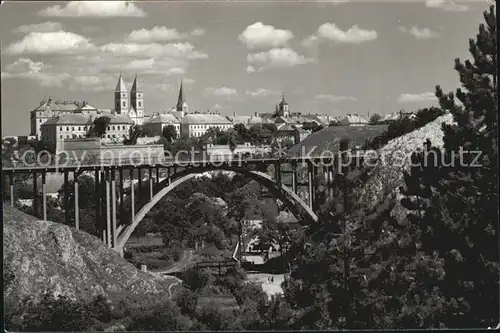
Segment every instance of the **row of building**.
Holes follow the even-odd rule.
[[[105,137],[119,141],[128,136],[130,127],[134,125],[142,125],[153,135],[160,135],[166,126],[173,125],[180,136],[195,137],[200,137],[211,128],[217,128],[223,131],[227,130],[238,124],[242,124],[248,127],[257,124],[274,123],[279,131],[286,132],[306,132],[302,129],[303,123],[314,123],[325,127],[334,122],[340,125],[356,126],[368,124],[368,120],[361,116],[347,114],[343,119],[326,115],[294,113],[289,111],[289,106],[283,95],[280,103],[276,105],[275,111],[268,113],[256,113],[252,116],[242,116],[234,114],[230,116],[224,116],[217,112],[189,112],[189,108],[184,96],[183,88],[181,83],[177,104],[170,110],[146,116],[144,101],[144,93],[139,90],[137,75],[129,92],[121,75],[120,76],[114,94],[114,109],[99,109],[84,101],[59,101],[50,99],[42,101],[38,107],[31,112],[31,134],[39,139],[50,142],[72,138],[80,138],[85,136],[96,118],[105,116],[111,118]]]

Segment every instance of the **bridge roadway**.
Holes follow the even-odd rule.
[[[99,163],[85,164],[80,161],[65,161],[60,163],[42,164],[36,165],[35,163],[29,164],[20,164],[12,166],[3,166],[3,170],[4,174],[20,173],[45,172],[49,173],[56,172],[80,172],[97,170],[105,168],[121,168],[125,169],[144,168],[190,167],[211,166],[239,166],[263,164],[272,165],[270,164],[303,163],[312,163],[318,165],[332,165],[336,157],[331,155],[326,156],[304,156],[282,157],[248,158],[200,159],[178,159],[176,160],[164,158],[124,159],[107,159],[103,160]],[[353,158],[365,158],[366,152],[357,151],[349,154],[348,159],[352,161]]]

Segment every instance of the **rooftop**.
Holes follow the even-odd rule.
[[[95,115],[88,115],[80,113],[73,113],[62,115],[55,116],[51,118],[40,126],[55,125],[83,125],[92,124],[93,120],[99,117],[106,116],[110,118],[110,124],[133,124],[133,122],[129,117],[125,115],[120,115],[106,112],[102,112]]]
[[[213,114],[194,113],[190,114],[186,114],[181,120],[181,123],[186,124],[227,124],[229,125],[233,123],[230,120],[223,116],[218,114]]]
[[[74,111],[83,105],[83,102],[79,101],[71,101],[55,100],[55,101],[49,98],[50,99],[42,101],[38,107],[33,110],[36,111]]]
[[[357,114],[348,114],[340,121],[343,123],[355,124],[356,123],[368,123],[369,121],[363,117]]]
[[[147,123],[180,123],[180,120],[172,114],[170,113],[161,113],[163,114],[159,114],[152,117]]]

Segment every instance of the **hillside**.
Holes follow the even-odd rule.
[[[393,216],[398,218],[403,217],[406,212],[399,202],[401,198],[399,194],[399,187],[404,184],[403,175],[403,170],[407,170],[410,164],[410,155],[418,148],[423,148],[423,144],[426,139],[430,139],[434,147],[443,147],[443,133],[441,127],[442,123],[452,124],[453,118],[451,114],[447,114],[442,116],[422,127],[414,131],[394,139],[390,141],[379,150],[380,161],[371,172],[371,176],[361,190],[361,201],[367,205],[369,209],[373,209],[376,204],[379,203],[385,187],[393,193],[396,191],[397,203],[392,212]]]
[[[332,126],[313,133],[307,137],[301,142],[291,148],[289,152],[290,156],[302,155],[304,151],[308,155],[311,151],[311,155],[321,155],[322,152],[327,151],[335,153],[339,150],[339,143],[342,138],[349,138],[349,147],[362,146],[366,140],[374,138],[384,132],[389,127],[386,125],[367,125],[365,126]]]
[[[5,204],[3,208],[4,226],[4,255],[3,259],[4,269],[3,275],[5,300],[9,305],[27,297],[31,297],[37,300],[46,292],[55,295],[63,295],[73,299],[88,299],[100,294],[114,300],[136,295],[168,293],[168,286],[175,281],[171,278],[157,277],[152,274],[140,271],[120,257],[117,253],[105,246],[99,239],[86,233],[58,223],[40,221]]]

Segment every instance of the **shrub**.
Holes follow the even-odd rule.
[[[153,306],[143,307],[136,310],[130,319],[130,322],[127,326],[127,330],[136,331],[183,331],[191,329],[192,325],[193,325],[190,319],[182,315],[180,308],[169,300],[167,300]]]

